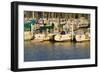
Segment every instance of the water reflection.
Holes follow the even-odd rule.
[[[76,59],[85,59],[90,58],[90,43],[89,41],[85,42],[75,43],[77,42],[52,42],[48,41],[42,42],[37,42],[37,43],[29,41],[25,41],[24,46],[24,61],[38,61],[53,60],[61,60]]]

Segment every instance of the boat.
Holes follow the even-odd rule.
[[[45,41],[49,41],[51,39],[49,38],[51,37],[47,36],[42,39]]]
[[[45,35],[41,34],[35,34],[34,36],[36,40],[44,40],[42,39],[46,36]]]
[[[77,34],[75,37],[75,39],[77,42],[88,41],[90,40],[90,36],[89,35],[81,34],[83,35]]]
[[[90,24],[88,19],[87,19],[84,17],[80,17],[79,22],[79,23],[78,27],[81,28],[89,27],[89,23]]]
[[[88,41],[90,40],[90,28],[89,28],[85,30],[85,33],[84,30],[81,29],[80,31],[79,29],[75,35],[75,39],[77,42]]]
[[[32,33],[29,31],[25,31],[24,34],[24,40],[31,40],[33,37]]]
[[[52,39],[53,34],[46,34],[48,35],[42,34],[35,34],[35,40],[39,40],[48,41]]]
[[[72,40],[72,35],[71,34],[67,34],[61,35],[62,34],[57,34],[56,36],[55,34],[54,40],[57,41],[61,42],[64,41],[68,41]]]

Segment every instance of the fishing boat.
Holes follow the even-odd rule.
[[[61,42],[64,41],[68,41],[72,40],[72,35],[70,34],[60,35],[62,34],[57,34],[56,36],[55,34],[54,40],[57,41]]]

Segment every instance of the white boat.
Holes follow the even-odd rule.
[[[32,33],[29,31],[25,31],[24,34],[24,40],[31,40],[33,37]]]
[[[62,34],[57,34],[56,36],[55,34],[54,40],[57,41],[67,41],[72,40],[72,35],[70,34],[60,35]]]
[[[49,35],[41,34],[35,34],[35,39],[38,40],[48,41],[48,40],[52,39],[53,34],[47,34]]]
[[[75,34],[75,39],[77,42],[88,41],[90,40],[90,28],[86,29],[88,30],[84,30],[87,32],[85,32],[81,30],[77,31],[76,36]]]
[[[77,34],[75,37],[75,38],[77,42],[88,41],[90,40],[90,37],[88,35],[82,34],[83,35]]]

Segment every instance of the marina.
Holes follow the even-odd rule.
[[[24,61],[37,61],[58,60],[81,59],[86,59],[90,58],[90,25],[90,16],[89,14],[71,13],[65,13],[53,12],[49,12],[31,11],[24,11]]]
[[[50,40],[51,38],[55,40],[56,41],[62,41],[60,40],[64,41],[71,40],[75,39],[77,41],[81,41],[90,40],[90,18],[89,20],[90,15],[88,14],[67,13],[65,14],[66,13],[61,13],[45,12],[24,12],[26,13],[24,17],[24,40],[38,39],[45,40]]]

